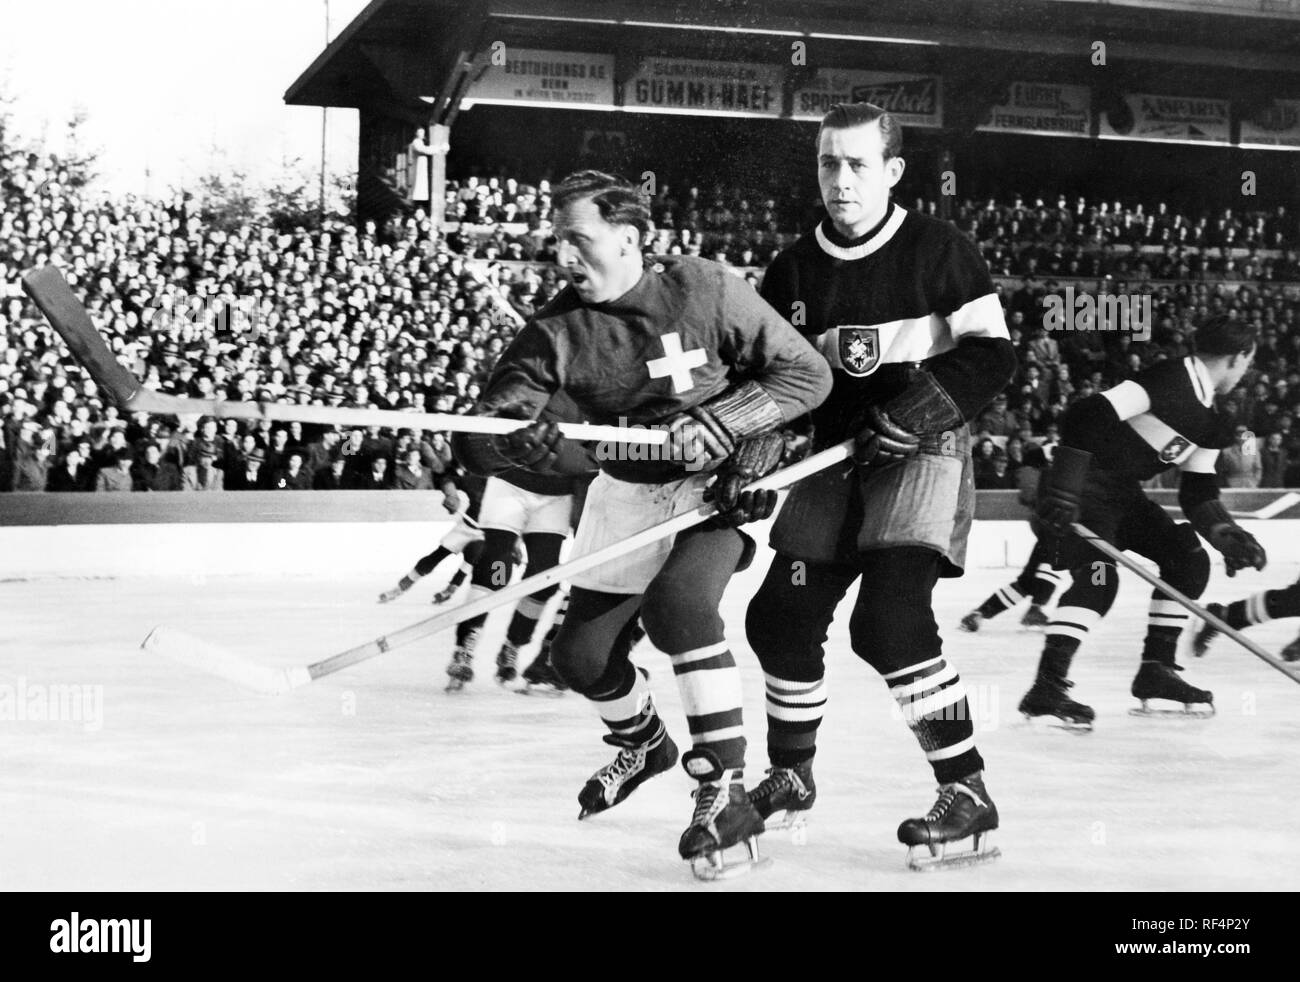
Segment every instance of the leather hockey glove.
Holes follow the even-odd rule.
[[[884,466],[915,455],[919,450],[920,436],[895,423],[880,406],[872,406],[866,410],[865,417],[855,437],[855,460],[861,465]]]
[[[1250,567],[1259,570],[1265,569],[1267,561],[1266,552],[1255,537],[1235,523],[1220,500],[1216,498],[1196,505],[1187,515],[1196,530],[1218,551],[1223,555],[1227,574],[1232,578],[1238,570]]]
[[[1092,455],[1085,451],[1062,445],[1055,450],[1051,467],[1044,474],[1038,496],[1037,517],[1042,526],[1056,535],[1064,535],[1071,531],[1071,526],[1078,520],[1081,507],[1082,490]]]
[[[719,513],[712,521],[718,527],[735,527],[770,517],[776,506],[779,494],[774,490],[744,490],[745,486],[771,473],[781,465],[787,449],[785,435],[780,432],[772,432],[743,440],[717,471],[715,480],[706,490],[704,499],[717,502]]]
[[[738,442],[784,424],[784,417],[777,402],[756,382],[745,382],[701,404],[668,419],[670,459],[693,465],[698,471],[724,459],[734,451]]]

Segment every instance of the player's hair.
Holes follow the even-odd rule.
[[[1229,356],[1248,352],[1257,345],[1257,330],[1244,320],[1235,320],[1221,314],[1209,317],[1198,326],[1193,339],[1195,351],[1198,355],[1219,356]]]
[[[882,108],[871,103],[862,102],[858,103],[839,103],[832,106],[822,119],[817,136],[817,143],[819,147],[822,133],[826,129],[846,129],[878,122],[884,143],[883,156],[885,160],[900,156],[902,151],[902,128],[894,116]]]
[[[552,191],[552,211],[557,213],[573,201],[589,198],[598,209],[603,219],[610,224],[633,225],[643,236],[651,229],[651,214],[647,197],[639,187],[622,178],[595,170],[584,170],[567,175]]]

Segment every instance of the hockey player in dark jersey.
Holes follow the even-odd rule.
[[[764,824],[743,790],[744,742],[740,679],[717,608],[725,586],[753,544],[733,526],[771,513],[776,494],[743,492],[743,486],[779,467],[786,442],[775,429],[819,405],[831,386],[826,362],[742,280],[719,264],[686,256],[645,260],[640,246],[650,220],[645,196],[625,181],[591,171],[571,175],[553,191],[557,256],[570,284],[528,322],[501,358],[478,406],[480,412],[534,418],[556,390],[565,390],[589,422],[667,427],[672,439],[664,449],[622,444],[598,447],[601,471],[590,487],[573,552],[580,557],[701,504],[708,486],[722,517],[573,578],[567,616],[552,648],[553,665],[573,690],[589,699],[610,731],[605,740],[620,750],[612,763],[596,772],[579,794],[581,817],[616,805],[648,778],[671,767],[678,753],[655,708],[646,679],[626,656],[638,613],[652,643],[670,657],[685,707],[693,746],[682,761],[697,784],[693,817],[678,846],[700,877],[714,875],[723,850],[742,841],[751,846]],[[569,471],[572,448],[553,424],[536,423],[504,438],[459,434],[453,443],[460,462],[478,473]]]
[[[833,369],[833,393],[811,416],[818,447],[856,436],[856,461],[809,478],[793,487],[770,536],[777,554],[747,612],[747,636],[765,669],[770,773],[750,794],[761,815],[806,811],[816,798],[811,766],[825,698],[823,647],[836,607],[855,581],[861,580],[848,630],[854,652],[884,677],[939,784],[939,797],[926,816],[905,820],[897,830],[913,868],[966,863],[996,856],[987,834],[999,825],[996,809],[985,787],[964,687],[954,666],[943,655],[931,597],[938,578],[961,575],[975,495],[968,424],[1008,382],[1015,371],[1016,357],[988,271],[977,249],[951,225],[908,211],[889,199],[903,171],[900,128],[893,117],[869,103],[833,106],[818,134],[818,173],[828,217],[775,260],[763,280],[762,295],[806,335]],[[972,849],[945,856],[948,844],[970,839]]]
[[[1047,543],[1036,541],[1024,568],[1015,580],[994,592],[977,607],[962,618],[960,625],[962,630],[973,633],[978,631],[983,621],[990,619],[1015,606],[1028,596],[1031,605],[1021,620],[1021,625],[1030,628],[1045,628],[1050,620],[1043,610],[1063,580],[1063,574],[1051,568],[1052,553]],[[1033,447],[1026,457],[1020,473],[1032,477],[1031,481],[1021,481],[1020,502],[1031,509],[1035,507],[1039,474],[1051,462],[1043,448]]]
[[[460,478],[460,483],[449,477],[442,485],[444,509],[456,518],[455,524],[443,537],[432,552],[420,558],[409,572],[403,575],[395,586],[379,595],[379,603],[390,603],[403,595],[418,581],[431,573],[451,555],[461,555],[464,559],[450,580],[433,598],[434,604],[443,603],[450,599],[472,570],[483,549],[484,534],[477,520],[485,480],[477,475],[465,475]]]
[[[1215,316],[1201,325],[1195,334],[1196,354],[1154,366],[1104,392],[1079,401],[1063,416],[1062,441],[1040,488],[1038,514],[1043,534],[1054,536],[1055,567],[1070,571],[1071,584],[1061,597],[1046,638],[1035,683],[1019,705],[1026,717],[1056,717],[1073,726],[1091,727],[1095,712],[1067,696],[1069,664],[1090,629],[1109,611],[1120,583],[1114,563],[1069,529],[1075,521],[1118,548],[1137,553],[1157,563],[1161,580],[1195,600],[1209,582],[1210,562],[1197,533],[1223,554],[1229,574],[1248,566],[1263,569],[1267,556],[1257,540],[1234,522],[1220,501],[1214,465],[1220,449],[1232,441],[1231,421],[1214,409],[1214,396],[1231,390],[1248,369],[1256,346],[1253,329],[1241,322]],[[1182,680],[1175,656],[1178,638],[1189,616],[1180,605],[1153,589],[1141,662],[1130,692],[1143,703],[1141,713],[1151,714],[1150,700],[1173,700],[1191,711],[1212,711],[1212,694]],[[1140,483],[1176,465],[1180,470],[1179,504],[1189,523],[1178,524],[1143,492]]]

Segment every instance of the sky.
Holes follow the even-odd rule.
[[[18,98],[13,113],[18,133],[31,137],[44,134],[52,151],[64,147],[67,121],[79,107],[87,113],[86,142],[100,152],[98,168],[103,185],[113,191],[162,194],[170,187],[187,186],[214,167],[242,169],[260,184],[276,178],[286,161],[301,158],[300,170],[319,175],[322,110],[284,105],[284,91],[325,47],[325,15],[328,2],[332,39],[367,5],[361,0],[0,0],[0,87]],[[328,113],[327,173],[355,174],[358,121],[356,110],[336,109]]]

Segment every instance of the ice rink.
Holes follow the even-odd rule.
[[[1021,608],[987,624],[977,636],[957,632],[958,617],[1017,571],[985,569],[940,585],[937,606],[946,646],[969,686],[989,788],[1001,812],[1000,860],[975,868],[927,874],[908,872],[894,831],[902,818],[925,813],[935,796],[931,774],[880,679],[850,652],[844,627],[834,628],[828,654],[830,699],[816,766],[819,798],[804,838],[773,832],[761,840],[775,863],[753,875],[722,884],[697,884],[675,850],[690,815],[692,783],[680,768],[648,783],[619,808],[579,824],[575,796],[587,776],[612,758],[595,715],[579,697],[522,697],[492,682],[492,661],[506,618],[495,614],[477,659],[479,678],[460,696],[443,693],[451,633],[396,650],[281,697],[259,696],[137,646],[152,626],[166,623],[277,665],[304,664],[433,614],[428,598],[452,570],[447,564],[394,605],[374,603],[389,577],[43,578],[0,582],[0,681],[10,706],[0,723],[0,869],[9,890],[869,890],[873,891],[988,890],[1284,890],[1300,884],[1300,857],[1284,819],[1294,798],[1300,687],[1222,639],[1204,660],[1183,656],[1191,683],[1214,690],[1219,715],[1207,720],[1151,720],[1128,716],[1149,591],[1127,575],[1116,608],[1076,659],[1074,695],[1098,710],[1096,731],[1085,735],[1024,725],[1015,708],[1033,677],[1042,635],[1018,627]],[[734,580],[724,608],[745,681],[751,786],[765,767],[762,675],[740,632],[744,609],[769,557],[764,551],[753,569]],[[87,699],[88,720],[14,719],[15,707],[39,702],[40,686],[72,686]],[[643,643],[634,657],[651,670],[658,703],[678,744],[689,741],[667,659]],[[1227,599],[1292,581],[1297,567],[1281,564],[1228,581],[1219,566],[1206,598]],[[1298,622],[1280,622],[1251,632],[1273,651],[1292,639]]]

